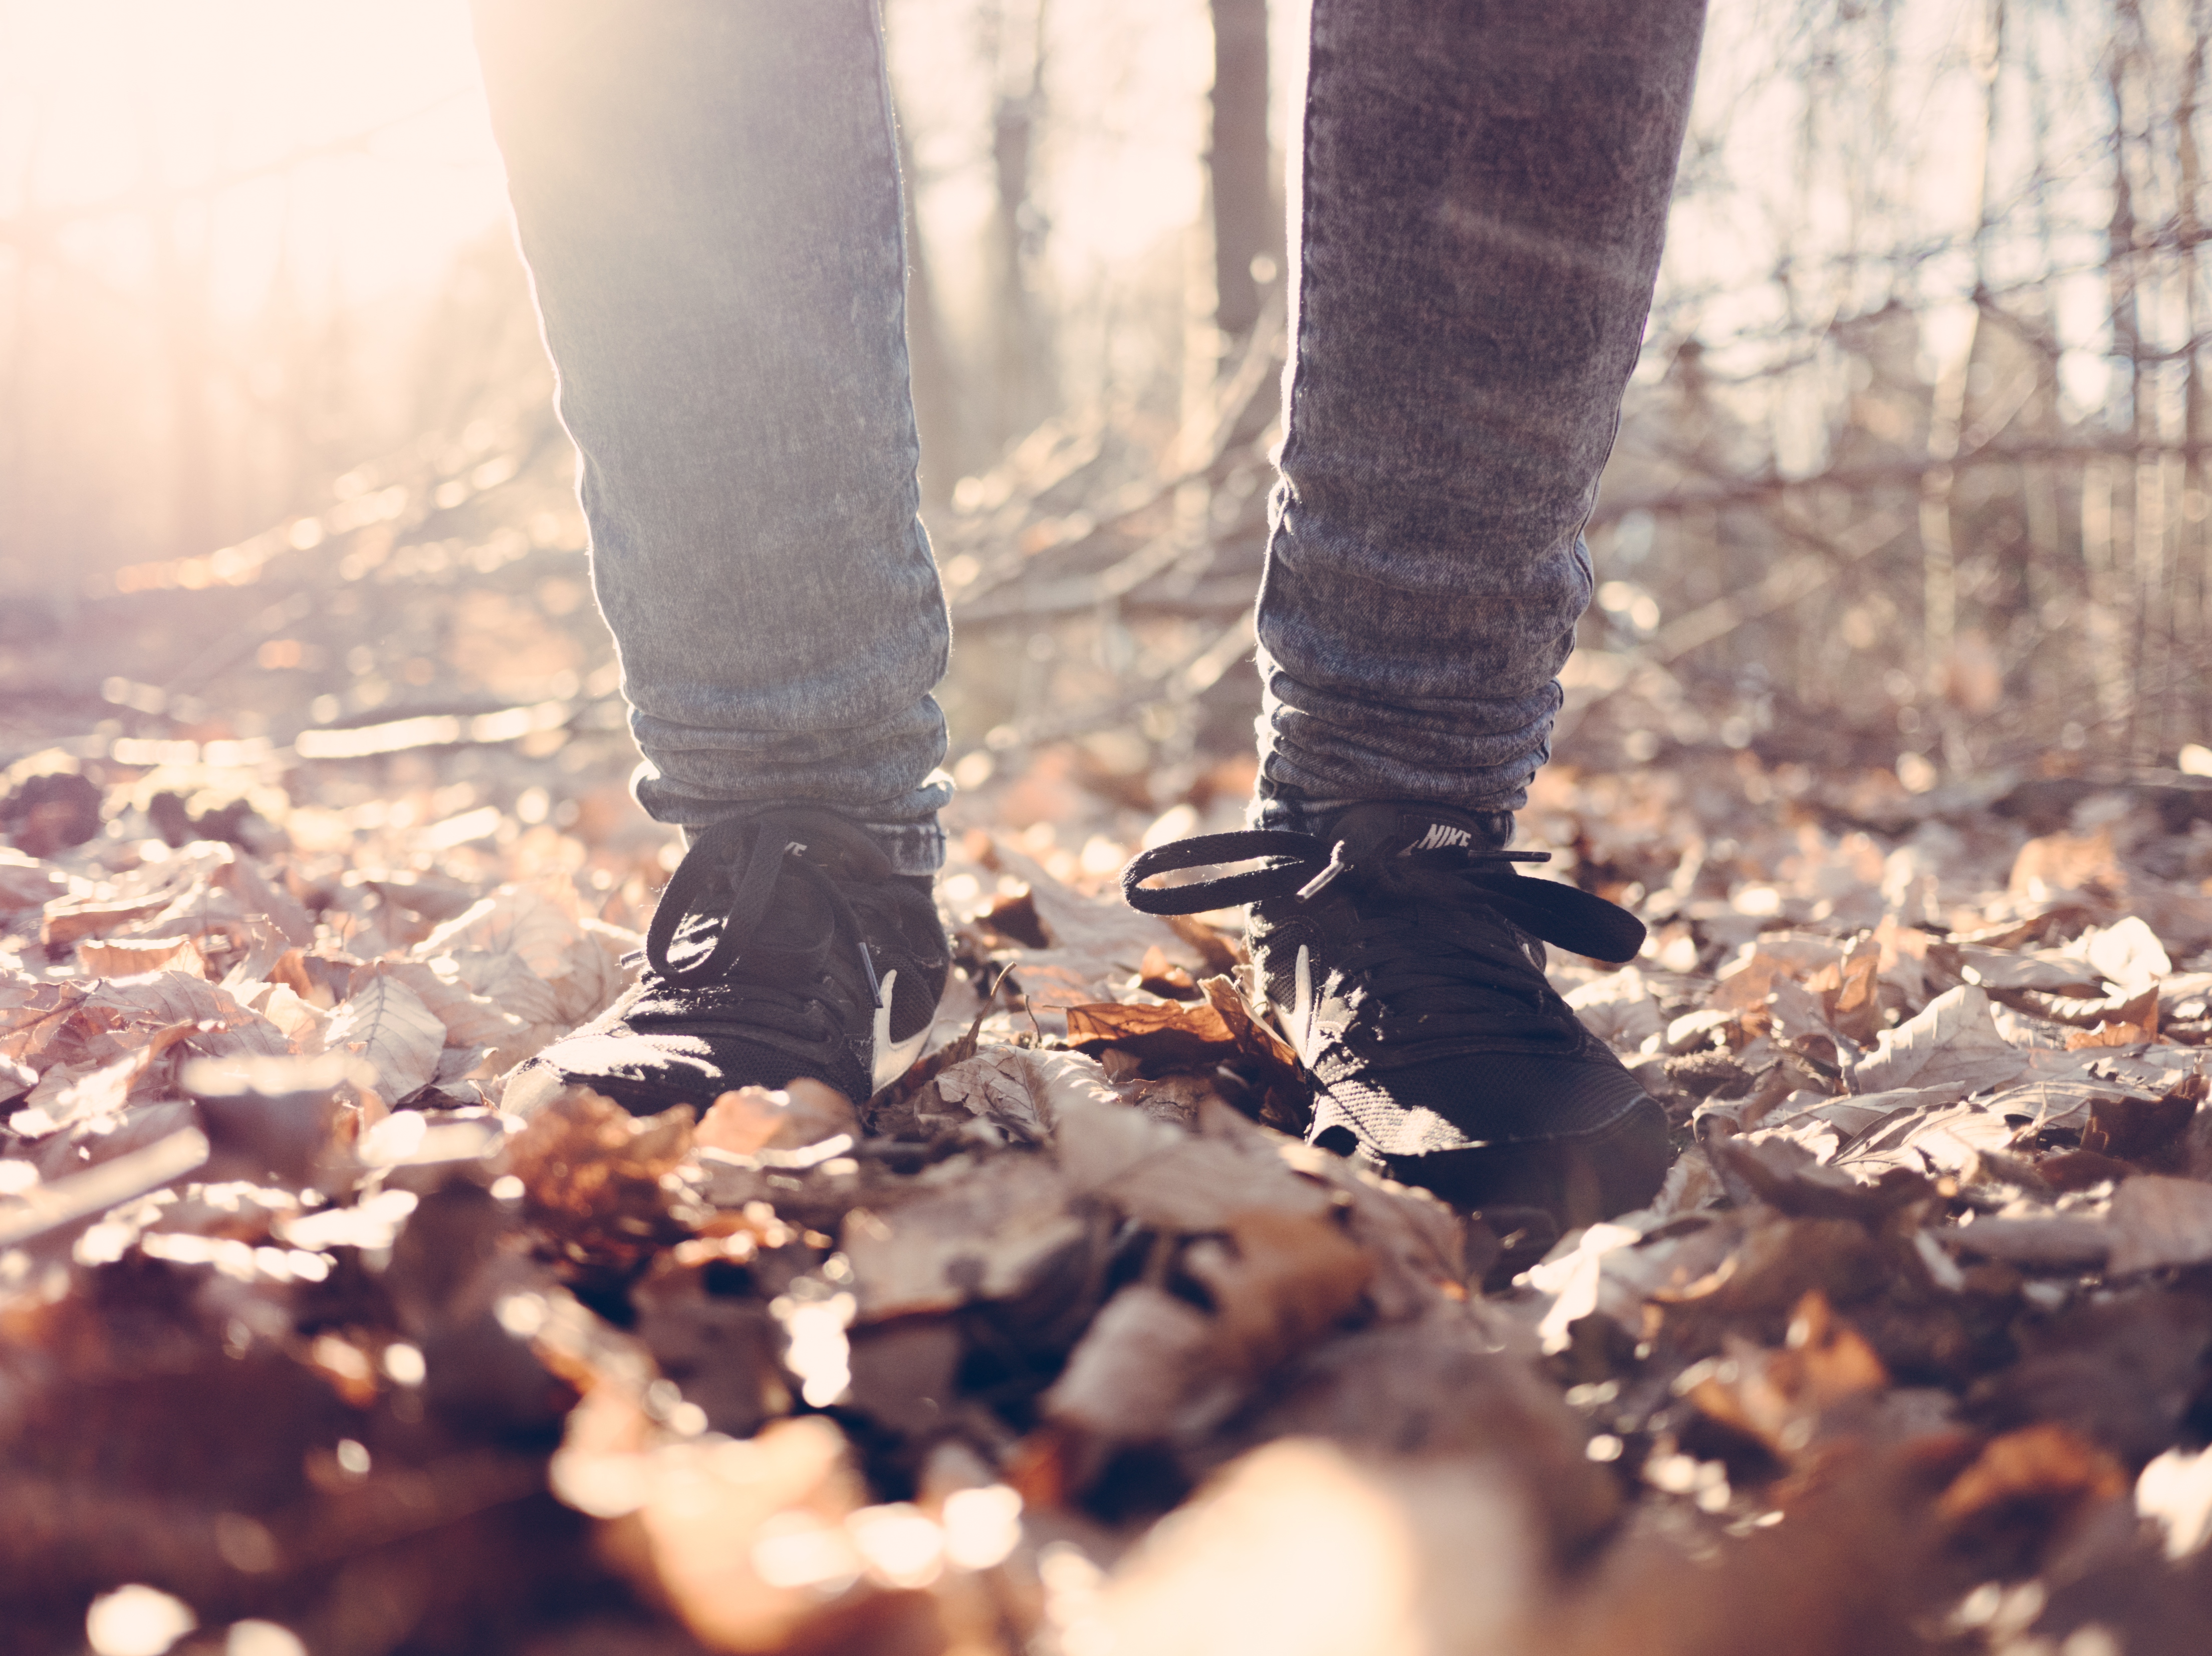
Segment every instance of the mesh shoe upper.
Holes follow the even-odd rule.
[[[1132,905],[1162,912],[1188,912],[1243,898],[1250,902],[1249,935],[1260,987],[1316,1084],[1315,1141],[1353,1140],[1400,1177],[1470,1201],[1515,1158],[1565,1144],[1610,1142],[1627,1128],[1633,1169],[1597,1174],[1616,1209],[1644,1199],[1664,1164],[1664,1117],[1613,1054],[1583,1027],[1544,976],[1543,939],[1602,959],[1632,959],[1642,942],[1643,925],[1626,912],[1567,885],[1520,878],[1513,865],[1532,856],[1495,849],[1482,819],[1435,807],[1375,804],[1346,810],[1324,837],[1270,830],[1207,837],[1146,853],[1124,876]],[[1140,882],[1163,871],[1256,857],[1280,859],[1258,872],[1154,891]]]
[[[746,1085],[781,1086],[801,1075],[823,1081],[858,1103],[903,1071],[925,1038],[949,970],[949,949],[925,880],[896,875],[884,853],[855,825],[825,809],[791,809],[726,819],[700,831],[662,896],[647,934],[642,979],[593,1022],[553,1044],[514,1071],[503,1098],[507,1109],[524,1115],[568,1082],[582,1082],[643,1113],[688,1101],[702,1109],[722,1092]]]

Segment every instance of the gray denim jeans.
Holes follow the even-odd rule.
[[[477,45],[566,426],[578,446],[596,592],[616,641],[643,764],[637,795],[656,819],[693,826],[761,805],[824,803],[867,824],[908,874],[939,866],[945,728],[930,691],[945,669],[951,630],[918,508],[916,439],[904,341],[902,212],[883,43],[874,0],[477,0]],[[1561,668],[1593,584],[1582,532],[1642,341],[1702,33],[1704,0],[1314,0],[1310,78],[1291,198],[1293,361],[1285,380],[1285,437],[1260,609],[1261,821],[1287,827],[1347,800],[1397,799],[1510,812],[1547,752]]]

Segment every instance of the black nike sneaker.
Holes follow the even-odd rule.
[[[644,1115],[689,1102],[703,1111],[721,1093],[752,1084],[777,1088],[800,1076],[823,1081],[858,1105],[904,1071],[921,1048],[950,969],[949,947],[925,877],[896,875],[884,852],[854,824],[824,808],[790,808],[724,819],[700,831],[663,893],[647,932],[642,979],[592,1023],[555,1042],[512,1071],[501,1099],[505,1111],[526,1116],[572,1083],[586,1086]]]
[[[1665,1115],[1616,1056],[1583,1026],[1544,976],[1545,941],[1601,960],[1632,959],[1644,941],[1644,925],[1627,911],[1566,884],[1520,877],[1516,865],[1546,855],[1498,849],[1481,818],[1420,804],[1372,803],[1344,809],[1322,834],[1265,829],[1200,837],[1144,852],[1123,873],[1130,905],[1154,914],[1190,913],[1246,902],[1256,982],[1315,1084],[1310,1142],[1370,1162],[1399,1181],[1427,1188],[1459,1207],[1540,1206],[1575,1225],[1646,1203],[1664,1178],[1670,1154]],[[1256,859],[1268,868],[1158,889],[1142,883],[1160,874]]]

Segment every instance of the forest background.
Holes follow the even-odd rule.
[[[1655,764],[1679,746],[1750,749],[1764,764],[1888,766],[1909,793],[1996,767],[2212,766],[2206,462],[2201,126],[2208,9],[2188,0],[1972,0],[1936,5],[1723,0],[1714,9],[1659,294],[1590,538],[1601,584],[1570,676],[1560,755],[1599,767]],[[376,6],[0,5],[0,714],[9,749],[244,740],[561,703],[571,729],[614,726],[614,679],[583,581],[581,531],[458,0]],[[1189,776],[1243,747],[1257,695],[1243,661],[1262,539],[1281,338],[1281,166],[1302,68],[1304,14],[1263,0],[891,0],[886,12],[914,221],[909,311],[927,514],[963,639],[945,695],[961,778],[975,785],[1045,744],[1081,739],[1080,766],[1109,777]]]

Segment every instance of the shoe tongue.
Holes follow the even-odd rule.
[[[797,808],[777,813],[762,821],[762,831],[775,833],[784,840],[786,849],[817,865],[836,878],[872,882],[888,878],[893,870],[888,855],[859,827],[844,818],[823,810]]]
[[[1382,803],[1358,806],[1345,812],[1322,837],[1347,843],[1354,855],[1404,855],[1420,850],[1463,849],[1497,849],[1495,831],[1479,818],[1443,807],[1414,804]]]

